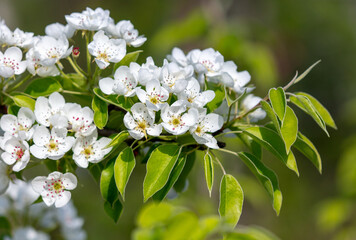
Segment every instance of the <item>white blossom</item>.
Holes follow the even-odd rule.
[[[81,106],[77,104],[70,104],[66,109],[66,113],[67,117],[72,129],[75,133],[76,138],[77,137],[82,136],[88,136],[93,133],[93,132],[96,128],[96,127],[93,122],[94,118],[94,112],[88,107],[81,108]]]
[[[24,169],[27,165],[30,159],[29,146],[27,142],[19,140],[14,137],[13,137],[8,140],[5,143],[4,147],[4,151],[1,155],[1,157],[5,163],[9,165],[13,165],[14,163],[13,169],[12,167],[13,171],[18,172]]]
[[[115,25],[114,23],[110,23],[106,29],[107,33],[112,36],[116,38],[121,38],[125,40],[128,46],[139,47],[148,39],[143,36],[139,36],[138,30],[134,29],[134,27],[132,23],[128,20],[122,20]]]
[[[124,117],[124,122],[125,126],[129,129],[129,133],[133,138],[138,139],[145,137],[147,138],[147,135],[155,136],[159,136],[161,134],[162,128],[160,124],[155,124],[155,117],[154,113],[147,109],[147,108],[144,104],[140,103],[135,103],[131,108],[131,113],[127,112]]]
[[[154,80],[158,80],[161,74],[161,68],[156,66],[152,57],[147,57],[146,62],[140,66],[136,63],[131,63],[130,66],[131,71],[141,85],[146,86],[146,84],[150,81]]]
[[[50,236],[45,233],[40,231],[36,231],[34,228],[30,227],[20,227],[22,228],[18,228],[14,231],[13,238],[12,236],[11,240],[50,240]],[[10,240],[9,237],[8,239],[4,239],[6,240]]]
[[[44,66],[39,62],[41,61],[36,55],[33,48],[31,48],[26,54],[27,69],[32,75],[36,75],[36,74],[41,77],[52,76],[56,76],[60,74],[60,73],[56,66],[54,65],[48,66]]]
[[[160,110],[164,105],[164,102],[167,101],[168,97],[169,97],[169,93],[165,88],[161,87],[160,83],[156,80],[152,80],[147,83],[145,89],[146,87],[146,91],[142,89],[138,89],[137,88],[136,93],[139,99],[142,103],[146,104],[147,108],[151,110],[156,111]]]
[[[188,81],[188,83],[187,87],[183,91],[178,94],[178,99],[180,100],[184,100],[187,102],[187,106],[190,107],[201,108],[211,101],[215,98],[215,94],[214,91],[210,90],[200,92],[200,85],[199,83],[196,79],[192,78]]]
[[[68,39],[73,37],[74,34],[76,29],[74,28],[70,25],[69,24],[65,25],[58,23],[53,23],[51,24],[46,26],[45,31],[46,35],[53,37],[57,39],[61,37],[63,35],[65,35]]]
[[[31,139],[34,131],[33,125],[35,121],[35,116],[33,112],[29,108],[23,107],[19,110],[17,117],[13,115],[9,114],[4,115],[1,117],[0,124],[1,127],[4,132],[9,134],[22,140],[26,140],[27,141]]]
[[[207,147],[215,149],[219,148],[217,144],[217,140],[209,133],[213,133],[219,130],[220,130],[223,125],[224,121],[222,117],[217,114],[213,113],[206,114],[206,109],[200,109],[199,114],[199,116],[197,124],[196,124],[190,128],[190,132],[195,140],[200,144],[205,144]]]
[[[103,137],[98,140],[98,134],[96,129],[93,133],[85,137],[81,137],[77,138],[72,148],[73,150],[73,159],[77,165],[83,168],[87,168],[90,161],[92,163],[97,163],[103,160],[104,156],[110,152],[112,148],[104,148],[111,142],[110,138]]]
[[[51,132],[44,126],[38,126],[34,133],[33,139],[34,145],[30,146],[30,151],[32,155],[39,159],[44,159],[48,158],[53,160],[57,160],[63,157],[65,153],[69,151],[74,143],[75,142],[75,138],[71,136],[67,136],[67,129],[63,128],[58,128],[56,127],[52,128]]]
[[[18,75],[23,73],[26,69],[27,63],[26,65],[26,61],[21,61],[22,59],[22,51],[17,47],[9,47],[4,53],[4,55],[0,50],[0,76],[5,77],[3,78],[8,78],[14,75]]]
[[[186,67],[191,64],[187,57],[184,53],[180,48],[174,47],[176,48],[173,48],[171,55],[168,55],[167,58],[169,61],[174,62],[181,66],[182,67]]]
[[[115,71],[114,78],[114,79],[108,77],[104,78],[99,81],[99,86],[102,92],[106,94],[114,94],[123,95],[126,97],[131,97],[135,95],[136,93],[137,80],[131,72],[130,68],[126,66],[121,66]]]
[[[5,21],[0,19],[0,45],[4,44],[8,44],[7,43],[12,37],[12,33],[10,29],[9,29],[5,23]]]
[[[183,134],[188,131],[190,127],[197,123],[198,117],[198,113],[197,109],[193,108],[190,108],[187,113],[183,113],[186,111],[185,101],[178,100],[170,106],[168,104],[164,106],[162,110],[161,111],[161,117],[163,121],[161,124],[167,132],[168,132],[174,135],[179,135]]]
[[[245,86],[249,81],[250,83],[251,78],[250,74],[246,71],[237,72],[237,67],[235,63],[231,61],[228,61],[224,63],[222,70],[223,74],[227,74],[232,78],[234,82],[233,87],[232,87],[234,91],[240,94],[244,92],[245,90],[248,92],[250,92],[254,89],[251,87],[245,87]]]
[[[71,54],[72,50],[72,47],[69,48],[69,43],[67,39],[63,34],[59,38],[55,38],[50,36],[44,36],[42,37],[35,43],[34,48],[34,53],[36,58],[39,59],[40,64],[44,66],[52,66],[58,62],[59,60],[67,57]]]
[[[165,87],[169,92],[178,93],[182,91],[186,88],[187,84],[187,78],[189,78],[193,73],[193,68],[190,66],[186,68],[182,68],[178,66],[179,65],[174,62],[170,62],[172,63],[165,62],[164,66],[162,68],[160,78],[163,87]]]
[[[252,94],[251,94],[247,96],[246,97],[242,102],[242,108],[246,111],[247,111],[255,107],[262,99],[263,98],[261,98]],[[266,117],[266,113],[263,109],[259,108],[252,112],[253,113],[248,114],[248,117],[249,121],[254,122],[256,122],[265,118]]]
[[[122,39],[109,39],[109,37],[104,34],[104,31],[100,30],[94,35],[93,40],[88,46],[88,49],[91,55],[95,56],[95,61],[100,69],[104,69],[109,66],[110,62],[116,63],[122,60],[126,54],[126,42]]]
[[[43,176],[39,176],[32,180],[32,186],[35,192],[41,194],[43,200],[46,205],[50,206],[54,204],[57,208],[65,206],[69,201],[71,197],[71,193],[65,190],[72,190],[76,188],[77,184],[77,178],[71,173],[66,173],[64,174],[56,171],[49,174],[48,177]]]
[[[38,199],[39,195],[39,194],[35,192],[31,186],[31,184],[21,180],[17,179],[16,179],[12,181],[11,181],[8,189],[5,195],[9,197],[12,201],[12,207],[18,213],[24,213],[24,212],[32,203]]]
[[[108,25],[110,21],[112,21],[110,17],[110,12],[99,7],[94,10],[88,7],[81,13],[75,13],[77,12],[65,16],[66,20],[68,23],[70,25],[74,28],[78,30],[86,30],[95,31],[103,29]]]
[[[8,38],[6,43],[9,45],[12,45],[28,49],[32,47],[35,41],[34,37],[33,39],[34,33],[30,32],[25,32],[17,28],[16,28],[14,32],[12,32],[12,34],[11,38]]]

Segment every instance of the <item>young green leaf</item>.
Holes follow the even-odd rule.
[[[321,174],[322,170],[322,164],[320,156],[317,150],[311,141],[305,136],[301,133],[299,131],[297,138],[297,139],[293,145],[293,146],[311,161],[319,171]]]
[[[47,96],[54,92],[59,92],[63,90],[62,86],[61,85],[58,80],[54,77],[44,77],[46,78],[41,78],[33,80],[27,87],[24,92],[36,98],[40,96]]]
[[[298,129],[298,120],[293,110],[288,106],[287,107],[285,117],[282,123],[281,130],[280,128],[281,135],[285,143],[287,154],[290,150],[291,145],[292,146],[295,141],[297,137]]]
[[[115,182],[117,187],[124,200],[125,198],[125,189],[130,176],[136,164],[134,155],[131,147],[126,147],[119,155],[116,159],[114,167],[114,172]]]
[[[146,168],[147,168],[147,172],[144,181],[143,186],[144,200],[145,202],[154,194],[163,187],[167,182],[170,174],[177,160],[180,153],[181,147],[177,145],[171,144],[163,145],[156,148],[152,153],[148,160]]]
[[[277,214],[278,215],[279,215],[282,204],[282,194],[279,188],[278,178],[274,172],[263,164],[263,162],[258,159],[253,155],[249,153],[245,152],[239,152],[238,155],[241,159],[247,166],[257,178],[266,190],[273,201],[273,207]]]
[[[325,122],[324,121],[319,114],[312,103],[311,102],[307,97],[299,95],[294,95],[296,96],[290,96],[290,98],[291,102],[300,108],[305,112],[310,115],[319,126],[324,130],[327,135],[328,137],[329,135],[329,134],[326,128]]]
[[[215,98],[210,102],[206,105],[208,110],[208,112],[212,112],[219,107],[222,103],[225,97],[225,90],[221,86],[219,87],[214,85],[208,84],[212,86],[210,86],[209,89],[213,89],[215,93]]]
[[[120,66],[129,66],[131,62],[136,62],[141,52],[143,52],[142,50],[138,50],[138,51],[131,52],[126,54],[124,58],[118,63],[117,62],[114,66],[114,71]]]
[[[182,171],[182,172],[174,185],[174,190],[177,192],[183,192],[186,186],[187,178],[190,172],[194,165],[196,157],[196,153],[194,152],[187,155],[186,163]]]
[[[298,175],[298,170],[296,166],[296,162],[291,161],[287,154],[285,144],[281,137],[274,131],[265,127],[261,127],[255,126],[257,127],[251,127],[244,130],[244,134],[245,133],[251,137],[265,148],[272,153],[285,164],[288,168],[292,170]]]
[[[100,129],[102,129],[105,127],[108,120],[108,107],[105,101],[101,100],[100,98],[95,95],[94,96],[92,102],[92,108],[94,112],[94,122],[96,126]]]
[[[319,60],[316,62],[311,66],[304,72],[298,77],[296,79],[294,82],[294,84],[302,80],[315,66],[321,62],[321,60]]]
[[[211,198],[211,193],[213,185],[214,179],[214,168],[213,157],[209,154],[211,153],[207,152],[204,157],[204,167],[205,177],[207,185],[209,191],[209,195]]]
[[[114,173],[114,167],[115,159],[110,159],[112,160],[108,161],[104,169],[102,170],[100,180],[100,188],[101,194],[104,200],[108,202],[112,205],[117,198],[118,196],[118,192],[115,184]]]
[[[243,191],[240,185],[236,179],[232,175],[226,174],[222,178],[220,185],[220,195],[219,212],[220,216],[224,219],[227,224],[234,228],[239,220],[242,212],[243,200],[244,196],[243,195]]]
[[[164,187],[154,194],[152,197],[155,200],[161,201],[165,198],[169,191],[176,182],[180,175],[185,165],[187,156],[185,155],[180,155],[171,173],[167,182]]]
[[[108,103],[116,106],[126,111],[129,111],[131,107],[132,106],[130,102],[126,100],[127,99],[123,96],[111,95],[107,95],[102,92],[99,88],[94,88],[93,90],[94,94],[104,101]]]
[[[276,129],[279,133],[281,133],[280,130],[281,124],[275,112],[272,108],[267,102],[262,100],[260,103],[262,107],[262,109],[266,112],[268,117],[272,120],[272,122],[274,125]]]
[[[271,102],[273,108],[278,117],[281,121],[283,121],[286,111],[286,106],[287,106],[285,93],[283,89],[284,88],[278,87],[277,89],[273,88],[269,90],[269,98]]]
[[[123,131],[117,134],[105,148],[107,148],[117,146],[121,144],[124,140],[126,140],[129,135],[129,134],[126,130],[124,131]]]
[[[307,97],[313,105],[319,114],[320,117],[324,120],[325,124],[335,129],[337,129],[337,127],[331,115],[328,111],[317,99],[310,95],[306,93],[302,92],[299,92],[295,94]]]
[[[35,107],[35,100],[29,97],[22,95],[16,95],[11,97],[15,104],[20,107],[25,107],[29,108],[33,111]]]
[[[108,202],[106,201],[104,204],[104,209],[108,216],[112,218],[116,224],[122,212],[123,208],[123,206],[120,200],[118,198],[112,205]]]

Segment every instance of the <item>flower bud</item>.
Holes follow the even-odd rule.
[[[73,47],[72,53],[73,57],[77,58],[77,56],[78,58],[80,54],[79,47],[75,47],[74,49]]]

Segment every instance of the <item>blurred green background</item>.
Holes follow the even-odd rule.
[[[205,48],[212,47],[222,53],[226,60],[234,60],[241,70],[248,70],[252,76],[252,81],[257,87],[255,94],[264,97],[270,87],[284,85],[293,78],[297,69],[301,72],[318,60],[323,60],[303,81],[295,86],[291,90],[308,92],[321,101],[331,112],[339,129],[335,131],[331,130],[330,138],[326,137],[310,118],[300,112],[296,112],[301,118],[299,125],[302,130],[314,143],[319,150],[323,161],[323,172],[322,176],[302,155],[296,155],[300,173],[299,178],[272,158],[265,157],[269,165],[278,173],[281,189],[284,195],[283,207],[279,218],[274,213],[267,195],[252,175],[239,159],[227,158],[223,160],[226,167],[240,182],[246,194],[246,199],[240,225],[260,225],[270,230],[282,239],[356,239],[356,143],[356,69],[356,1],[348,0],[243,0],[209,1],[185,0],[178,1],[168,0],[133,0],[129,1],[113,0],[87,0],[83,1],[65,0],[58,1],[40,0],[0,0],[0,15],[12,30],[18,27],[23,30],[43,35],[45,26],[54,22],[65,23],[64,15],[84,10],[85,7],[109,9],[115,21],[126,19],[131,20],[140,33],[148,37],[148,41],[140,48],[144,50],[138,61],[144,63],[146,56],[153,56],[158,66],[175,45],[187,51],[193,48]],[[124,212],[118,224],[114,224],[105,214],[98,186],[86,171],[79,171],[80,183],[79,188],[73,192],[74,203],[78,208],[79,214],[85,218],[85,228],[90,239],[130,239],[130,235],[135,226],[135,219],[142,204],[142,183],[146,166],[138,164],[128,185]],[[199,215],[217,214],[218,202],[218,189],[216,184],[211,199],[205,186],[202,162],[198,159],[190,176],[190,187],[186,192],[173,201],[181,205],[187,206]],[[238,143],[229,142],[229,146],[239,147]],[[221,180],[216,176],[216,183]]]

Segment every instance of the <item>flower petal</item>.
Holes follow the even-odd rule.
[[[75,175],[71,173],[65,173],[61,179],[64,185],[65,189],[72,190],[76,188],[77,184],[77,179]]]
[[[69,191],[65,191],[63,192],[59,195],[58,196],[56,201],[55,202],[55,206],[56,208],[60,208],[64,206],[70,201],[71,197],[71,193]]]

